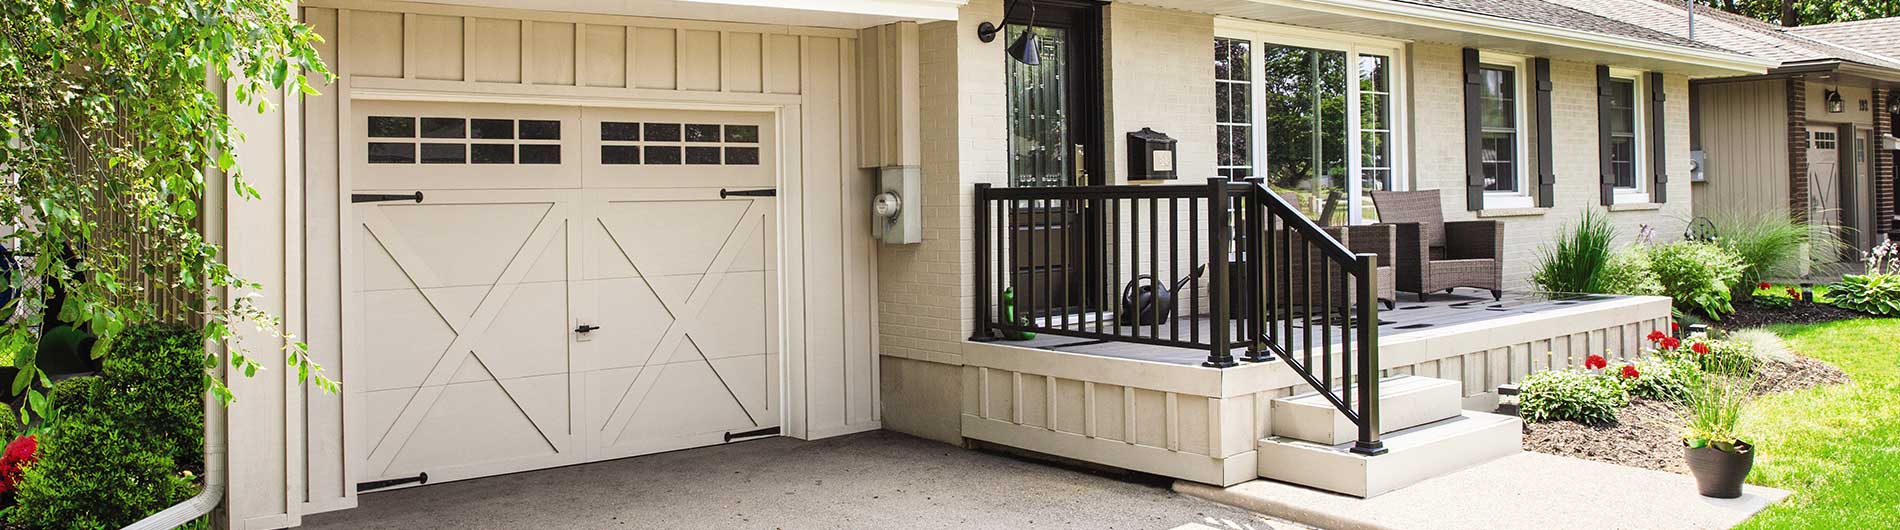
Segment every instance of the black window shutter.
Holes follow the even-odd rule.
[[[1600,183],[1600,204],[1607,206],[1614,204],[1615,175],[1612,163],[1611,142],[1611,101],[1613,90],[1611,85],[1610,68],[1606,65],[1598,65],[1596,71],[1598,95],[1598,116]]]
[[[1481,107],[1482,78],[1480,74],[1479,51],[1473,48],[1463,48],[1464,94],[1463,108],[1464,112],[1464,132],[1467,179],[1466,194],[1468,210],[1475,211],[1483,209],[1485,190],[1481,140],[1481,130],[1482,126]]]
[[[1663,76],[1660,72],[1650,72],[1648,76],[1648,85],[1650,89],[1652,103],[1649,110],[1650,126],[1649,134],[1652,152],[1650,163],[1653,179],[1653,184],[1650,196],[1652,203],[1665,203],[1668,177],[1667,150],[1667,139],[1665,133],[1665,122],[1666,118],[1665,105],[1666,97]]]
[[[1536,198],[1539,206],[1548,208],[1554,206],[1554,187],[1556,179],[1554,172],[1552,124],[1552,94],[1554,86],[1550,74],[1550,61],[1546,58],[1534,58],[1532,64],[1535,87],[1536,156],[1537,162]]]

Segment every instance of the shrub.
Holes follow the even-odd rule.
[[[1533,374],[1525,379],[1520,389],[1520,409],[1523,417],[1530,422],[1555,421],[1573,421],[1586,424],[1605,424],[1615,422],[1615,409],[1628,403],[1629,394],[1620,384],[1610,378],[1570,370],[1554,370]]]
[[[104,529],[125,526],[194,494],[192,480],[181,472],[202,465],[202,410],[206,386],[202,343],[197,332],[182,327],[138,326],[128,330],[114,346],[100,376],[70,379],[54,385],[51,397],[54,409],[50,427],[40,439],[38,462],[24,470],[16,495],[17,505],[11,513],[11,522],[42,528]]]
[[[1650,269],[1654,271],[1663,288],[1662,294],[1671,297],[1677,307],[1687,310],[1693,309],[1717,320],[1724,314],[1733,312],[1730,289],[1732,284],[1739,280],[1745,266],[1740,259],[1716,244],[1697,241],[1679,241],[1653,247],[1649,250]]]
[[[1567,227],[1559,236],[1553,246],[1540,249],[1538,262],[1532,280],[1540,289],[1552,292],[1587,293],[1606,293],[1606,274],[1612,255],[1612,244],[1616,236],[1616,229],[1605,216],[1593,210],[1585,210],[1577,225]]]
[[[1785,210],[1764,210],[1756,211],[1728,210],[1711,215],[1716,243],[1740,259],[1744,266],[1739,282],[1733,286],[1738,294],[1748,294],[1747,288],[1766,278],[1800,276],[1811,258],[1838,256],[1844,248],[1838,227],[1810,223],[1792,218]]]
[[[1698,367],[1684,360],[1652,356],[1633,362],[1626,362],[1608,372],[1630,395],[1657,400],[1679,402],[1686,398],[1689,391],[1688,386]]]
[[[1651,269],[1651,265],[1647,252],[1638,246],[1624,249],[1612,254],[1607,267],[1602,275],[1604,292],[1608,294],[1641,295],[1658,295],[1663,293],[1663,287],[1656,273]]]
[[[1828,296],[1834,306],[1880,316],[1900,316],[1900,243],[1888,241],[1867,254],[1865,274],[1844,276],[1840,281],[1828,286]]]

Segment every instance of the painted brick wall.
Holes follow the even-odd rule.
[[[1215,174],[1214,113],[1213,16],[1123,3],[1111,3],[1104,10],[1104,82],[1108,106],[1104,122],[1110,154],[1105,163],[1116,184],[1126,183],[1126,133],[1148,127],[1177,139],[1177,170],[1181,178],[1173,183],[1196,183]]]
[[[1806,220],[1809,207],[1807,149],[1806,87],[1804,80],[1790,77],[1787,81],[1787,147],[1789,151],[1788,177],[1789,189],[1789,210],[1794,218]]]
[[[1894,223],[1896,177],[1895,151],[1886,149],[1879,149],[1878,145],[1883,135],[1900,135],[1900,131],[1896,131],[1891,115],[1881,109],[1894,91],[1885,89],[1875,89],[1872,99],[1875,109],[1873,120],[1875,134],[1873,140],[1876,144],[1875,157],[1875,198],[1876,230],[1883,234],[1892,234],[1900,230]]]
[[[1552,60],[1554,168],[1558,179],[1554,206],[1532,215],[1490,217],[1506,224],[1506,288],[1527,288],[1539,251],[1567,225],[1575,223],[1585,209],[1600,209],[1594,64]],[[1446,220],[1476,220],[1482,214],[1465,210],[1462,105],[1461,50],[1455,46],[1421,42],[1411,47],[1414,160],[1414,189],[1441,189]],[[1653,227],[1661,240],[1679,237],[1690,214],[1688,88],[1686,76],[1666,75],[1665,80],[1669,178],[1666,203],[1650,209],[1618,208],[1607,215],[1620,230],[1623,244],[1632,243],[1644,225]]]

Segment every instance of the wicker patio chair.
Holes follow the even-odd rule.
[[[1290,235],[1293,239],[1289,248],[1282,239],[1289,236],[1285,230],[1276,230],[1267,241],[1277,259],[1277,267],[1269,273],[1273,288],[1270,292],[1279,300],[1268,301],[1276,305],[1288,307],[1305,307],[1310,294],[1313,306],[1324,305],[1330,291],[1333,309],[1345,310],[1355,298],[1357,286],[1347,279],[1343,268],[1336,264],[1327,269],[1326,258],[1316,249],[1309,254],[1303,251],[1304,239],[1297,232]],[[1388,309],[1395,304],[1395,266],[1391,259],[1396,253],[1395,227],[1382,225],[1322,227],[1323,231],[1355,253],[1372,253],[1380,256],[1377,274],[1377,299]],[[1293,249],[1290,256],[1279,255],[1287,248]],[[1304,265],[1300,264],[1303,258],[1308,262]],[[1323,274],[1328,269],[1331,275]]]
[[[1488,290],[1495,300],[1502,297],[1503,225],[1494,220],[1444,222],[1440,190],[1399,191],[1372,192],[1375,208],[1383,224],[1395,225],[1398,252],[1396,278],[1398,290],[1418,293],[1420,301],[1425,301],[1430,293],[1462,287]]]

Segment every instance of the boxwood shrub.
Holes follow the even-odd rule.
[[[1593,425],[1614,423],[1616,409],[1628,403],[1629,393],[1623,386],[1611,378],[1588,373],[1568,370],[1554,370],[1534,374],[1526,378],[1520,388],[1520,410],[1523,418],[1531,422],[1556,421],[1572,421]]]
[[[25,469],[9,519],[14,524],[31,528],[112,529],[124,526],[196,494],[191,473],[202,469],[204,356],[201,336],[188,328],[165,326],[142,326],[129,329],[116,341],[99,376],[73,378],[56,383],[52,391],[55,413],[40,440],[38,461]]]

